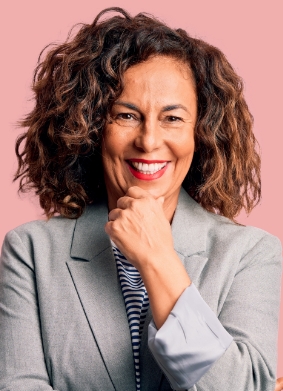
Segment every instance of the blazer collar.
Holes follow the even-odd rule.
[[[135,391],[135,375],[130,332],[123,298],[117,273],[116,265],[109,238],[104,230],[104,226],[108,219],[108,211],[106,203],[87,207],[84,213],[76,222],[71,249],[71,257],[67,265],[94,337],[94,340],[98,347],[107,372],[116,391]]]
[[[83,260],[90,261],[93,259],[100,253],[110,246],[110,241],[108,235],[104,232],[104,227],[108,220],[108,209],[106,201],[93,205],[87,206],[83,214],[76,222],[70,254],[72,258],[85,259]]]

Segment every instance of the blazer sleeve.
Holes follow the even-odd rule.
[[[158,331],[152,320],[149,326],[148,341],[150,350],[169,381],[173,390],[211,391],[274,391],[276,379],[278,320],[280,304],[281,260],[281,245],[278,239],[270,235],[266,235],[242,258],[230,290],[218,318],[207,305],[193,284],[183,292],[164,324]]]
[[[0,390],[11,391],[17,391],[21,390],[30,391],[49,391],[53,389],[50,383],[45,363],[41,334],[34,268],[32,258],[32,254],[27,251],[16,232],[12,231],[7,234],[3,244],[1,257],[0,270],[0,381]]]

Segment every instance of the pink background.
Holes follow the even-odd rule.
[[[201,38],[218,47],[224,52],[238,73],[243,77],[245,84],[245,95],[251,111],[255,118],[255,134],[261,146],[263,194],[261,203],[248,218],[243,213],[238,220],[242,223],[259,227],[277,236],[283,241],[282,219],[283,215],[282,188],[280,184],[282,177],[281,172],[283,165],[282,140],[282,93],[283,89],[282,76],[283,63],[279,53],[282,52],[282,23],[281,0],[276,1],[238,0],[237,2],[202,0],[189,1],[177,0],[165,2],[149,0],[138,2],[123,0],[96,2],[92,0],[71,1],[67,0],[51,0],[44,2],[33,0],[18,1],[10,0],[10,2],[1,2],[0,8],[1,20],[1,47],[1,128],[2,140],[0,145],[1,211],[0,244],[7,231],[22,223],[35,219],[43,218],[36,199],[27,195],[19,197],[17,193],[17,186],[11,183],[16,164],[14,153],[14,140],[20,132],[15,125],[17,120],[32,107],[29,101],[31,94],[29,88],[38,55],[43,47],[53,41],[63,41],[72,25],[79,22],[91,23],[95,15],[104,8],[111,6],[124,7],[133,14],[143,11],[152,13],[173,27],[186,29],[192,36]],[[283,376],[283,301],[282,299],[279,342],[278,376]]]

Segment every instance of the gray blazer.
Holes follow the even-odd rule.
[[[108,217],[107,204],[98,204],[87,207],[83,215],[77,221],[56,216],[48,221],[36,221],[25,224],[8,233],[3,244],[0,277],[0,390],[11,391],[45,391],[49,390],[68,391],[135,391],[135,377],[131,341],[125,307],[109,238],[103,230]],[[172,230],[175,248],[192,280],[204,299],[234,340],[226,351],[190,391],[273,391],[275,385],[277,340],[281,273],[281,247],[278,239],[259,229],[237,225],[223,217],[207,212],[182,190],[172,224]],[[149,308],[142,336],[140,362],[142,391],[162,391],[171,390],[170,386],[148,348],[148,326],[152,316]]]

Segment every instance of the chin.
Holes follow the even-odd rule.
[[[150,186],[150,184],[146,183],[147,184],[141,183],[143,184],[135,185],[138,186],[144,190],[145,190],[155,198],[157,199],[158,198],[162,196],[165,197],[167,196],[167,192],[166,191],[164,192],[161,188],[156,186],[157,187]]]

